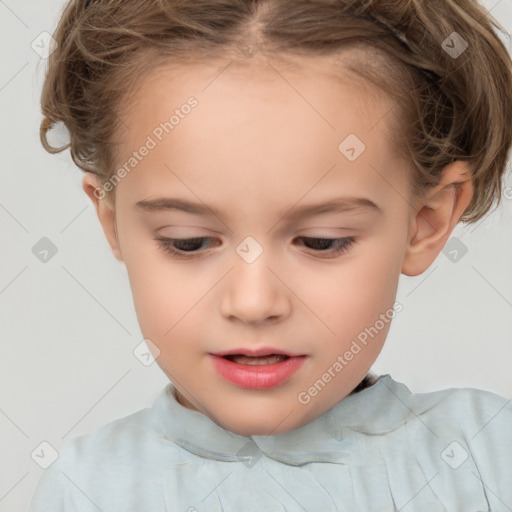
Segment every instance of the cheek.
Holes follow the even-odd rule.
[[[194,281],[189,278],[184,278],[182,273],[165,271],[161,274],[156,264],[151,268],[144,268],[134,264],[129,271],[135,310],[140,328],[144,338],[151,340],[159,350],[157,362],[161,368],[170,372],[174,375],[189,364],[195,356],[197,347],[196,342],[204,338],[201,328],[202,324],[200,316],[205,314],[200,298],[207,293],[208,289],[200,289],[199,285],[194,286]]]
[[[209,284],[203,280],[197,278],[197,273],[193,272],[192,267],[185,264],[178,265],[170,261],[162,251],[155,246],[146,249],[132,247],[125,259],[128,274],[135,308],[141,330],[146,337],[160,339],[171,339],[178,327],[194,315],[194,306],[198,301],[208,290]]]
[[[400,249],[395,246],[388,246],[387,250],[380,244],[376,244],[373,251],[368,244],[364,251],[353,255],[337,268],[326,273],[322,280],[315,279],[311,288],[316,299],[316,308],[320,317],[325,319],[325,323],[338,334],[343,332],[343,337],[354,337],[365,328],[375,324],[381,314],[385,313],[394,305],[400,273]]]
[[[204,293],[198,291],[193,294],[189,287],[188,294],[180,291],[180,283],[171,281],[167,284],[161,280],[152,283],[144,280],[137,283],[133,289],[134,304],[142,331],[164,339],[170,339],[176,335],[182,325],[188,325],[195,317],[196,304]]]

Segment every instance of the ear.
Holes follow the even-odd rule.
[[[470,170],[466,162],[457,161],[450,164],[443,169],[443,176],[440,183],[428,191],[425,197],[417,199],[411,212],[411,218],[408,242],[402,266],[401,272],[406,275],[411,276],[419,275],[427,269],[436,258],[446,243],[456,225],[470,202],[473,195],[473,188],[470,176]]]
[[[82,184],[82,188],[92,201],[99,219],[108,242],[114,255],[119,261],[123,261],[118,239],[115,212],[115,208],[108,199],[97,176],[91,172],[86,172],[83,178]]]

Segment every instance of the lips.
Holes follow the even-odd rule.
[[[306,358],[305,354],[296,354],[270,347],[266,347],[258,349],[251,349],[241,348],[209,354],[214,367],[218,374],[230,383],[242,388],[263,390],[280,386],[290,379],[302,366]]]
[[[251,357],[269,356],[276,355],[282,355],[290,357],[294,357],[304,355],[297,353],[287,352],[277,348],[269,347],[263,347],[258,349],[242,348],[238,348],[230,350],[216,352],[210,353],[215,356],[222,357],[236,355],[243,355]]]
[[[239,364],[260,365],[270,364],[274,364],[289,359],[290,356],[280,354],[276,354],[261,356],[249,356],[241,354],[232,354],[224,356],[224,358]]]

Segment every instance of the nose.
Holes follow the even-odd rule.
[[[248,263],[241,259],[235,262],[234,267],[226,277],[221,306],[221,311],[224,317],[230,320],[248,324],[258,324],[277,322],[285,318],[290,312],[290,291],[285,284],[287,279],[279,274],[279,272],[269,267],[265,251],[254,262]]]

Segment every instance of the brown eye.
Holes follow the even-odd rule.
[[[304,245],[316,252],[325,253],[336,256],[345,252],[355,243],[355,237],[337,238],[324,238],[302,237],[299,238],[304,241]]]
[[[181,239],[161,237],[154,238],[159,242],[159,247],[176,258],[191,259],[207,252],[204,248],[204,242],[210,240],[216,240],[210,237],[200,237]],[[355,237],[337,238],[298,237],[298,239],[303,241],[303,245],[316,253],[325,254],[325,257],[335,257],[347,251],[355,242]]]
[[[159,246],[166,252],[176,256],[184,255],[182,257],[194,257],[201,248],[205,240],[213,240],[209,237],[200,237],[184,239],[180,239],[161,237],[155,238],[159,242]],[[190,256],[187,255],[188,252]]]

